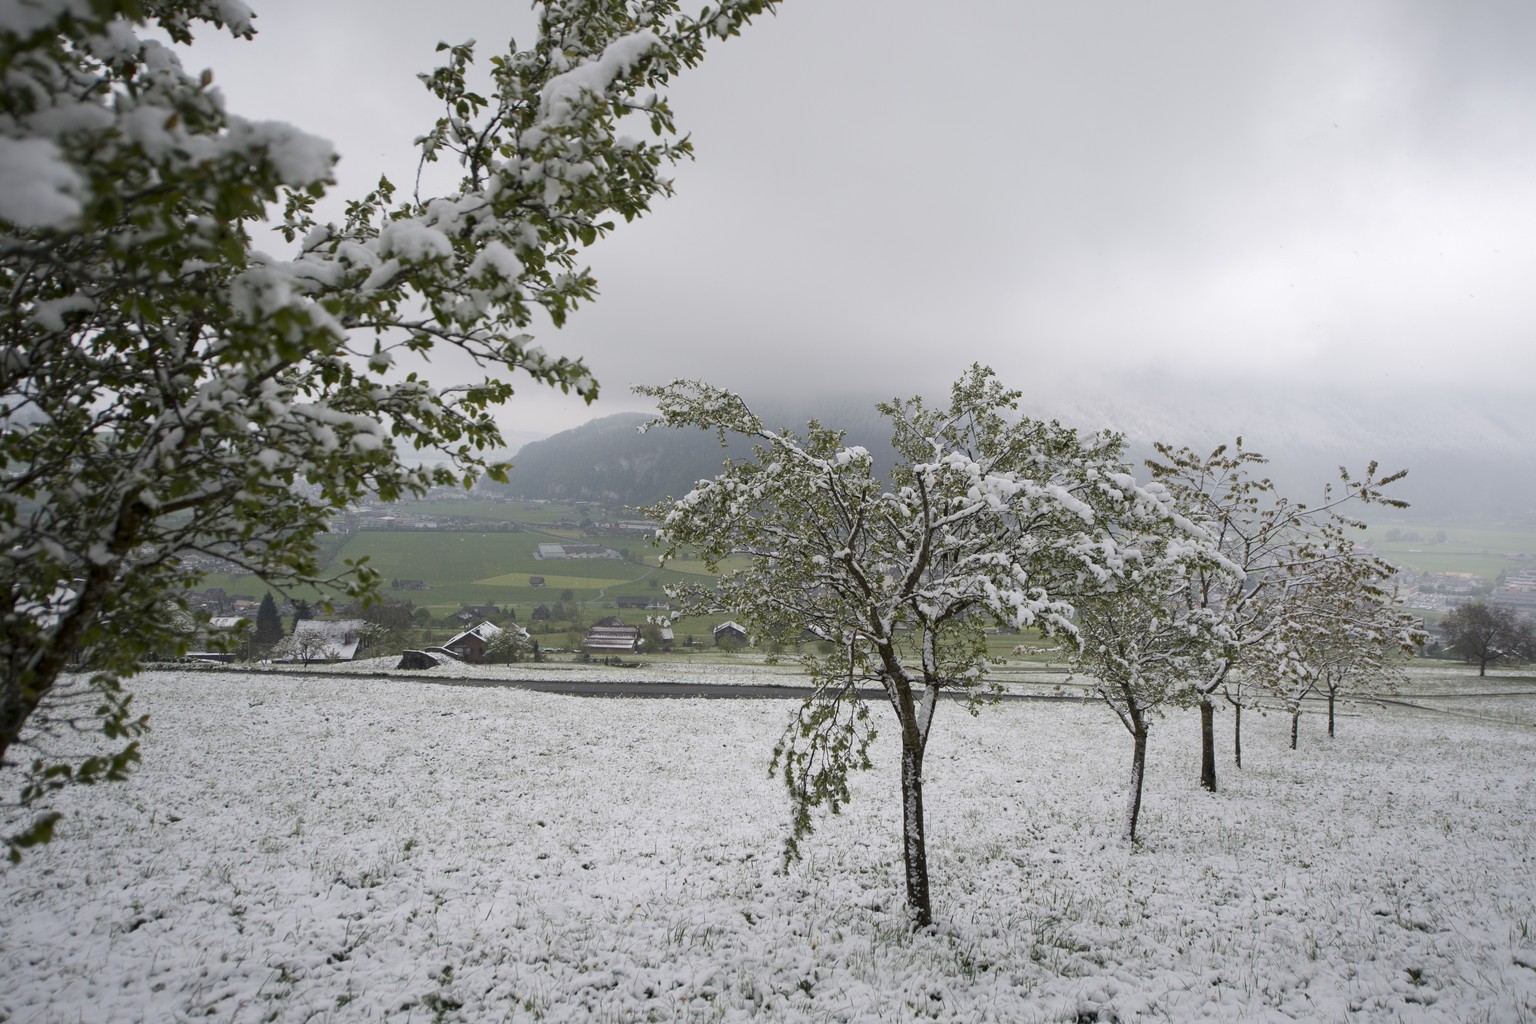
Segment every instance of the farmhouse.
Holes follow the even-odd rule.
[[[477,664],[486,662],[488,649],[493,639],[507,631],[488,620],[458,634],[443,644],[442,649],[452,656],[469,663]],[[514,625],[508,628],[526,637],[526,631]]]
[[[501,617],[502,613],[496,605],[468,605],[453,615],[458,621],[466,623],[477,620],[493,619]]]
[[[583,646],[590,652],[612,652],[633,653],[637,651],[643,642],[638,627],[625,625],[618,617],[608,617],[591,626],[583,642]]]
[[[193,649],[188,651],[186,657],[194,661],[222,663],[229,663],[236,660],[236,651],[240,647],[241,633],[252,625],[250,618],[238,616],[215,616],[209,619],[202,634],[195,639]]]
[[[723,642],[734,642],[744,645],[748,643],[748,635],[745,629],[733,621],[729,620],[715,627],[713,631],[714,642],[717,646]]]

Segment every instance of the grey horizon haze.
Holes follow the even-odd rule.
[[[1222,4],[1213,0],[1071,4],[976,0],[939,5],[867,0],[791,0],[678,80],[671,103],[698,156],[676,170],[677,194],[587,251],[602,293],[563,328],[535,331],[546,350],[584,358],[604,389],[594,407],[524,382],[502,419],[511,437],[549,434],[608,413],[646,408],[629,386],[695,376],[758,397],[827,398],[939,392],[974,360],[991,365],[1042,414],[1179,441],[1256,434],[1259,446],[1335,438],[1347,451],[1379,434],[1410,445],[1529,448],[1536,331],[1536,5],[1511,1]],[[532,40],[533,14],[521,3],[253,0],[260,35],[250,43],[204,37],[182,59],[209,68],[237,114],[288,121],[332,141],[341,155],[334,201],[363,193],[384,173],[405,193],[417,174],[413,141],[440,113],[414,76],[435,66],[434,44],[475,38],[482,66],[512,38]]]

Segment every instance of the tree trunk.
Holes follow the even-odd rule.
[[[1145,761],[1148,730],[1144,723],[1138,719],[1133,730],[1133,753],[1129,793],[1123,837],[1128,842],[1134,844],[1136,840],[1136,831],[1141,805],[1145,768]]]
[[[1329,689],[1327,697],[1328,718],[1327,729],[1327,734],[1330,739],[1334,738],[1335,732],[1335,701],[1336,693],[1334,689]]]
[[[1292,710],[1291,718],[1290,741],[1290,749],[1294,751],[1297,749],[1299,722],[1301,711],[1299,705]]]
[[[920,745],[904,740],[902,756],[903,840],[908,911],[914,931],[929,927],[932,920],[922,800],[922,773],[923,751]]]
[[[0,683],[0,765],[7,764],[6,756],[32,715],[74,658],[89,629],[106,605],[111,584],[128,552],[134,547],[149,510],[137,497],[123,499],[107,550],[113,558],[91,563],[73,600],[52,637],[47,639],[45,648],[34,656],[30,665],[25,664],[29,656],[22,654],[22,664],[10,666],[8,674]]]
[[[1233,702],[1234,710],[1234,728],[1233,732],[1234,744],[1234,766],[1239,769],[1242,767],[1241,730],[1241,704]]]
[[[23,653],[19,659],[23,664],[9,668],[6,678],[0,681],[0,764],[8,764],[6,757],[13,743],[17,742],[26,724],[56,683],[59,676],[68,669],[90,625],[106,603],[106,592],[118,563],[113,562],[106,566],[92,565],[68,611],[64,613],[54,634],[27,665],[27,654]]]
[[[1217,790],[1216,766],[1214,744],[1214,707],[1209,695],[1202,695],[1199,706],[1201,722],[1201,745],[1202,749],[1200,786],[1213,793]]]

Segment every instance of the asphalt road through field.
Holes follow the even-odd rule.
[[[729,685],[688,682],[609,682],[586,680],[505,680],[432,678],[420,675],[419,680],[444,685],[515,687],[543,692],[592,697],[626,698],[787,699],[802,700],[814,692],[811,687],[774,685]],[[1077,694],[1032,695],[1028,694],[1003,694],[1001,698],[1060,701],[1083,701],[1084,697]],[[884,699],[884,691],[878,688],[861,688],[860,693],[868,699]],[[959,698],[967,695],[956,691],[944,695]]]
[[[410,680],[438,685],[497,688],[512,687],[542,692],[586,697],[664,699],[702,698],[707,699],[791,699],[802,700],[814,692],[809,686],[714,684],[685,681],[663,682],[632,682],[568,679],[499,679],[440,676],[423,673],[403,673],[389,672],[387,678]],[[1058,694],[1001,694],[1002,700],[1018,699],[1079,702],[1087,698],[1077,693]],[[357,673],[319,672],[291,673],[311,678],[357,679]],[[884,690],[872,687],[860,689],[861,694],[870,699],[884,698]],[[966,696],[957,691],[944,695],[958,698]]]
[[[813,693],[812,687],[791,685],[716,684],[687,681],[633,682],[562,678],[534,679],[501,679],[395,672],[386,672],[385,677],[446,686],[493,688],[513,687],[539,692],[596,698],[667,699],[785,699],[802,700]],[[1367,701],[1418,711],[1466,717],[1480,717],[1475,713],[1417,703],[1427,699],[1457,700],[1484,697],[1536,697],[1536,690],[1483,693],[1447,693],[1380,696],[1352,695],[1353,701]],[[1002,693],[998,698],[1009,701],[1081,702],[1099,699],[1087,689],[1058,693]],[[292,672],[291,675],[311,678],[356,679],[359,674],[321,671]],[[876,687],[864,687],[859,690],[867,700],[884,699],[884,691]],[[948,699],[966,699],[968,695],[956,689],[942,692]],[[1323,703],[1326,697],[1309,696],[1307,704]]]

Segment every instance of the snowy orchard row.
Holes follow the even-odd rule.
[[[1109,429],[1090,433],[1021,414],[1022,393],[1003,384],[992,369],[975,363],[951,385],[947,404],[916,396],[879,403],[896,457],[888,474],[841,432],[811,421],[802,433],[771,428],[738,395],[696,380],[635,389],[658,402],[658,423],[752,442],[752,457],[727,461],[721,474],[645,511],[661,523],[662,560],[694,554],[719,578],[667,590],[688,614],[726,607],[760,643],[792,644],[816,636],[818,651],[800,655],[818,689],[774,747],[773,762],[795,804],[789,850],[813,830],[816,810],[836,811],[849,800],[848,772],[869,765],[873,734],[864,686],[883,694],[897,721],[904,830],[903,865],[911,921],[918,930],[934,922],[924,809],[925,751],[941,694],[976,695],[990,666],[985,627],[1042,630],[1077,668],[1087,672],[1135,742],[1123,834],[1137,838],[1150,719],[1166,707],[1193,704],[1201,708],[1202,786],[1216,789],[1214,714],[1217,699],[1251,706],[1255,689],[1282,693],[1294,706],[1316,688],[1330,693],[1390,680],[1424,635],[1395,599],[1393,567],[1355,544],[1362,523],[1342,510],[1370,504],[1404,507],[1383,490],[1406,472],[1379,475],[1374,461],[1357,480],[1344,469],[1315,506],[1282,494],[1258,471],[1267,460],[1237,441],[1203,453],[1158,442],[1145,486],[1133,474],[1125,437]]]

